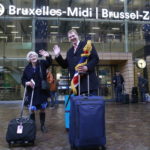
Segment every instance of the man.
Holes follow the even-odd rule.
[[[121,96],[123,89],[124,78],[123,77],[118,70],[117,72],[116,70],[116,73],[114,77],[113,76],[113,81],[115,92],[115,98],[116,102],[121,102]]]
[[[67,52],[66,59],[63,59],[60,53],[61,51],[58,45],[55,45],[53,48],[54,53],[56,58],[56,60],[59,64],[60,65],[64,68],[68,68],[71,78],[72,79],[75,73],[75,68],[76,66],[79,62],[81,58],[81,54],[83,53],[83,49],[86,44],[86,41],[80,41],[79,38],[78,34],[76,30],[72,29],[73,30],[69,30],[67,35],[69,40],[72,44],[72,46]],[[77,69],[78,72],[81,73],[88,73],[89,75],[90,94],[97,95],[98,87],[98,80],[95,73],[95,67],[98,63],[99,62],[99,58],[97,53],[93,45],[92,44],[92,48],[90,56],[88,58],[87,64],[83,66],[79,66]],[[87,80],[86,75],[82,75],[81,78],[81,82],[80,80],[81,86],[81,93],[87,93]]]
[[[146,100],[145,96],[147,88],[147,85],[148,81],[142,77],[141,73],[137,73],[138,77],[138,85],[140,96],[141,102],[144,102]]]

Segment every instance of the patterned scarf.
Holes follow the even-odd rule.
[[[87,64],[88,57],[90,56],[92,48],[91,40],[88,40],[86,45],[85,45],[83,49],[83,53],[81,55],[80,61],[78,63],[75,68],[75,73],[72,79],[71,83],[71,87],[73,94],[77,95],[75,94],[77,94],[77,90],[76,87],[78,86],[79,82],[78,77],[79,73],[78,73],[77,69],[79,66],[83,66]]]

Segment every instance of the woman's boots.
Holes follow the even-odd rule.
[[[40,114],[40,116],[41,130],[44,134],[45,132],[46,134],[47,130],[45,127],[45,112],[40,112],[39,116]]]
[[[35,120],[35,113],[31,113],[30,116],[30,120],[31,118],[34,122]]]
[[[41,127],[41,131],[44,133],[48,132],[47,131],[47,129],[45,127],[45,112],[40,112],[39,114]],[[35,120],[35,113],[31,113],[30,116],[30,120],[31,118],[34,122]]]

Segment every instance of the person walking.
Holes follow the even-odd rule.
[[[84,73],[88,73],[89,75],[90,94],[97,95],[98,91],[98,87],[99,87],[98,83],[98,79],[95,73],[95,68],[99,61],[99,58],[95,48],[93,44],[92,47],[92,49],[85,65],[81,66],[78,66],[75,70],[75,68],[78,64],[81,58],[81,54],[83,54],[83,50],[85,46],[87,43],[87,41],[80,41],[78,34],[76,30],[72,29],[73,30],[69,30],[67,35],[69,40],[72,44],[71,48],[67,51],[66,57],[64,60],[63,57],[62,57],[60,48],[58,45],[54,45],[53,49],[55,56],[56,61],[60,64],[59,65],[63,67],[64,68],[68,68],[71,79],[72,80],[76,71],[83,74],[81,76],[81,82],[80,80],[81,86],[81,94],[83,93],[87,93],[87,78],[86,78]]]
[[[50,107],[54,107],[57,102],[56,97],[56,93],[57,89],[56,85],[56,81],[53,75],[49,70],[47,73],[47,81],[49,82],[50,86]]]
[[[145,102],[146,100],[145,93],[146,95],[148,81],[141,75],[142,74],[138,72],[137,74],[138,78],[138,85],[140,96],[140,98],[141,102]]]
[[[121,102],[121,95],[123,91],[124,86],[123,88],[124,84],[123,86],[124,80],[124,79],[122,75],[121,75],[119,71],[116,71],[114,78],[113,76],[113,81],[112,81],[114,85],[115,97],[115,101],[117,102]]]
[[[47,60],[38,60],[38,55],[36,52],[32,51],[28,52],[26,58],[29,63],[28,63],[23,72],[22,78],[21,78],[23,86],[27,86],[27,93],[26,95],[27,99],[27,103],[26,103],[29,107],[31,96],[32,91],[34,88],[34,91],[32,107],[30,108],[32,112],[30,116],[31,119],[35,121],[35,112],[36,110],[40,110],[39,114],[41,126],[41,130],[42,132],[46,132],[47,131],[45,127],[45,110],[48,104],[47,99],[49,95],[49,94],[46,90],[42,90],[41,85],[42,80],[40,74],[42,73],[44,79],[46,80],[46,69],[51,65],[52,61],[50,54],[46,51],[44,50],[40,50],[39,53],[41,55],[47,58],[45,59]],[[40,70],[41,68],[41,72]]]

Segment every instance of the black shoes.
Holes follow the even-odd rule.
[[[43,125],[41,125],[41,130],[43,133],[47,133],[47,130],[45,126]]]

